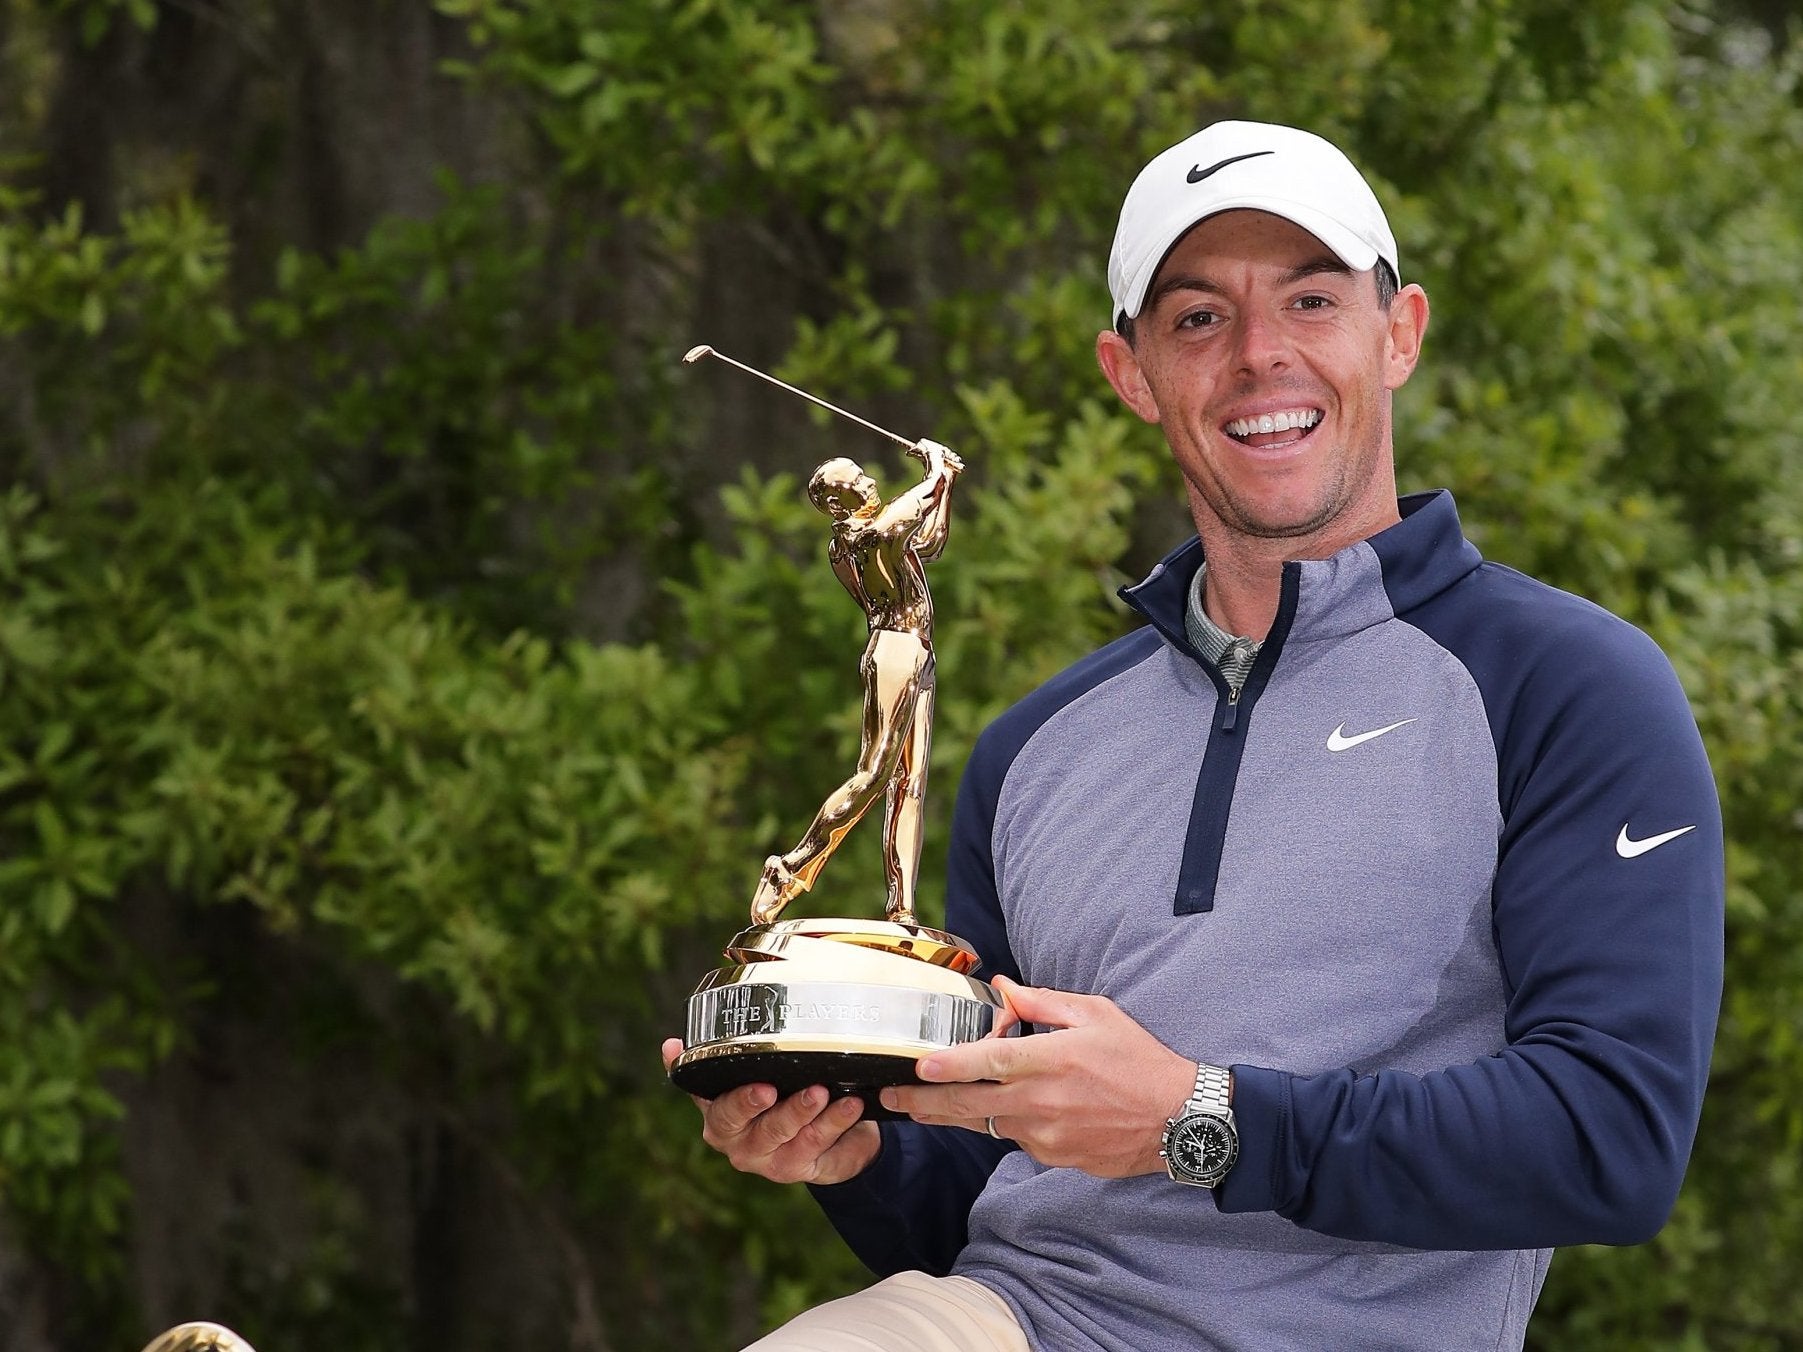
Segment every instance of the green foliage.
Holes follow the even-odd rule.
[[[189,1050],[223,971],[165,959],[143,935],[143,913],[241,917],[300,964],[404,1080],[446,1062],[440,1101],[603,1268],[614,1346],[720,1345],[857,1279],[804,1195],[740,1179],[703,1146],[652,1056],[690,984],[743,913],[756,860],[794,835],[855,748],[860,617],[822,563],[825,529],[795,477],[698,460],[712,385],[671,360],[722,302],[709,250],[746,241],[807,300],[782,326],[782,375],[954,446],[971,462],[936,588],[941,679],[927,859],[938,858],[957,770],[977,730],[1011,700],[1124,625],[1112,588],[1175,541],[1174,479],[1158,436],[1109,402],[1090,355],[1111,221],[1134,165],[1215,115],[1314,125],[1371,168],[1435,317],[1423,366],[1397,405],[1404,485],[1450,484],[1485,551],[1595,598],[1649,628],[1675,660],[1711,749],[1730,830],[1729,990],[1701,1143],[1676,1219],[1650,1246],[1561,1255],[1534,1324],[1538,1347],[1785,1347],[1803,1321],[1791,1268],[1802,1249],[1803,841],[1795,806],[1803,693],[1803,416],[1795,297],[1803,288],[1802,59],[1699,3],[1396,0],[995,5],[954,0],[816,6],[795,0],[438,0],[469,46],[446,74],[516,122],[521,161],[484,187],[442,178],[436,213],[384,222],[355,249],[244,258],[225,203],[177,196],[94,233],[77,207],[0,187],[0,960],[0,1197],[33,1251],[123,1329],[130,1209],[119,1161],[124,1090]],[[345,1346],[352,1307],[399,1328],[404,1302],[353,1263],[356,1199],[324,1179],[314,1249],[294,1273],[246,1261],[229,1285],[254,1318]],[[158,23],[155,5],[61,0],[34,27],[89,45]],[[821,883],[823,909],[875,911],[874,833],[859,831]]]
[[[239,321],[222,297],[230,244],[222,227],[195,203],[186,199],[126,214],[116,237],[89,232],[77,204],[42,222],[30,216],[31,197],[0,187],[0,353],[20,375],[17,402],[0,441],[6,461],[70,483],[110,481],[145,469],[144,457],[163,444],[205,445],[220,435],[220,400],[206,388],[224,355],[240,343]]]
[[[660,432],[632,414],[656,378],[616,375],[618,338],[597,316],[597,281],[582,270],[582,241],[523,219],[496,189],[470,190],[445,177],[443,209],[428,221],[387,220],[361,248],[327,261],[289,249],[279,257],[274,291],[251,306],[256,369],[244,397],[259,402],[258,423],[288,429],[273,446],[264,437],[242,449],[243,461],[282,475],[302,508],[348,524],[370,569],[402,579],[492,626],[543,622],[567,609],[586,564],[651,536],[669,511],[669,480],[649,455]]]
[[[157,0],[52,0],[50,10],[59,16],[66,15],[72,20],[81,45],[92,48],[103,39],[118,19],[123,18],[140,30],[148,30],[155,26],[157,18]]]

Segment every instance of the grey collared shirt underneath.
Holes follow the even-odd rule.
[[[1198,568],[1189,590],[1185,618],[1186,634],[1192,646],[1219,669],[1233,695],[1237,696],[1260,650],[1261,642],[1228,633],[1212,621],[1206,613],[1203,602],[1206,568],[1205,563]]]

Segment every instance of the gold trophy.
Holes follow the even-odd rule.
[[[770,1083],[784,1096],[819,1083],[837,1097],[858,1096],[870,1118],[893,1117],[876,1098],[882,1086],[917,1082],[914,1063],[933,1050],[984,1037],[1003,1005],[989,985],[973,977],[980,960],[966,941],[917,923],[914,912],[934,691],[932,608],[923,566],[939,558],[947,539],[952,486],[965,466],[952,451],[930,440],[911,441],[702,345],[684,356],[687,363],[710,355],[893,439],[925,467],[922,481],[884,503],[861,466],[840,457],[818,467],[808,485],[810,500],[834,521],[827,555],[835,574],[869,619],[869,638],[860,667],[864,692],[861,749],[854,774],[828,796],[796,847],[766,860],[751,903],[751,924],[726,946],[727,965],[706,975],[688,1001],[684,1050],[669,1070],[676,1087],[707,1100],[744,1084]],[[885,919],[779,919],[790,900],[809,889],[847,832],[880,800],[884,805]]]
[[[249,1343],[222,1326],[213,1323],[198,1322],[181,1325],[166,1331],[145,1347],[144,1352],[254,1352]]]

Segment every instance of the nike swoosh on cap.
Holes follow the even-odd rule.
[[[1640,856],[1696,829],[1694,824],[1679,828],[1640,840],[1633,840],[1628,834],[1628,825],[1624,823],[1615,842],[1616,853],[1623,859],[1632,859]]]
[[[1344,723],[1336,728],[1327,739],[1327,749],[1331,752],[1341,752],[1382,736],[1415,721],[1415,718],[1408,718],[1387,726],[1348,737],[1344,735]]]
[[[1229,165],[1252,158],[1273,154],[1276,152],[1267,150],[1259,152],[1251,152],[1223,159],[1205,170],[1194,164],[1186,176],[1186,181],[1190,184],[1201,182]]]

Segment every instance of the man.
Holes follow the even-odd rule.
[[[809,481],[809,499],[835,522],[827,555],[837,578],[867,614],[870,636],[859,668],[865,692],[860,760],[852,777],[829,795],[794,850],[767,858],[752,904],[753,921],[773,923],[792,898],[809,888],[844,836],[880,797],[886,800],[883,855],[887,885],[886,917],[900,923],[913,923],[934,687],[934,664],[931,642],[932,606],[922,566],[939,558],[948,536],[951,487],[964,466],[960,458],[938,443],[923,440],[907,449],[927,467],[923,481],[885,506],[869,476],[853,461],[839,457],[820,466]]]
[[[958,794],[946,924],[975,944],[1033,1036],[987,1039],[926,1057],[922,1085],[884,1092],[913,1121],[875,1125],[815,1089],[783,1100],[755,1085],[705,1106],[705,1137],[744,1170],[810,1183],[838,1229],[874,1270],[903,1274],[803,1316],[759,1347],[1132,1349],[1519,1348],[1554,1245],[1643,1242],[1661,1226],[1679,1187],[1697,1122],[1721,988],[1723,869],[1719,808],[1695,724],[1671,668],[1644,635],[1597,608],[1478,557],[1445,492],[1395,498],[1390,399],[1413,371],[1429,316],[1420,286],[1401,286],[1393,236],[1369,187],[1335,147],[1295,129],[1228,121],[1155,157],[1128,192],[1109,265],[1115,327],[1097,338],[1101,367],[1126,405],[1161,428],[1182,471],[1198,535],[1123,594],[1151,623],[1066,671],[1004,715],[980,738]]]

